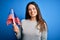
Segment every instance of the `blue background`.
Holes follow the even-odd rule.
[[[13,31],[11,30],[13,30],[12,25],[7,26],[6,23],[10,9],[13,8],[16,14],[20,19],[21,20],[25,18],[25,13],[26,9],[25,9],[27,4],[29,3],[27,2],[34,1],[38,4],[38,5],[41,11],[43,17],[47,23],[48,27],[48,40],[60,40],[60,1],[58,0],[0,0],[0,40],[16,40],[16,38]]]

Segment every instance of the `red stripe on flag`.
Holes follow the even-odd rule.
[[[11,24],[13,20],[12,18],[12,14],[11,13],[8,17],[7,21],[7,25]]]
[[[13,20],[12,16],[14,15],[10,14],[8,17],[7,21],[7,25],[11,24],[12,22],[13,24]],[[14,17],[15,24],[16,23],[19,25],[21,25],[21,22],[18,17]]]
[[[16,19],[15,17],[15,21],[19,26],[21,23],[18,17]]]

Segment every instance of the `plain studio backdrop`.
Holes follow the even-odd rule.
[[[6,23],[8,16],[9,13],[11,8],[13,8],[15,12],[15,13],[19,18],[21,20],[25,18],[26,5],[30,2],[33,1],[37,3],[39,7],[41,12],[44,19],[47,23],[48,27],[48,40],[60,40],[60,1],[58,0],[0,0],[0,40],[16,40],[16,38],[14,34],[14,31],[12,31],[13,29],[12,24],[7,26]]]

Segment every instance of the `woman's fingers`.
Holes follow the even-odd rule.
[[[17,25],[15,24],[13,24],[14,28],[13,26],[14,31],[18,33],[19,31],[19,29]]]

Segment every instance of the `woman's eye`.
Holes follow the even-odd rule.
[[[33,8],[34,11],[36,8]]]
[[[30,11],[31,11],[31,9],[27,9]]]

